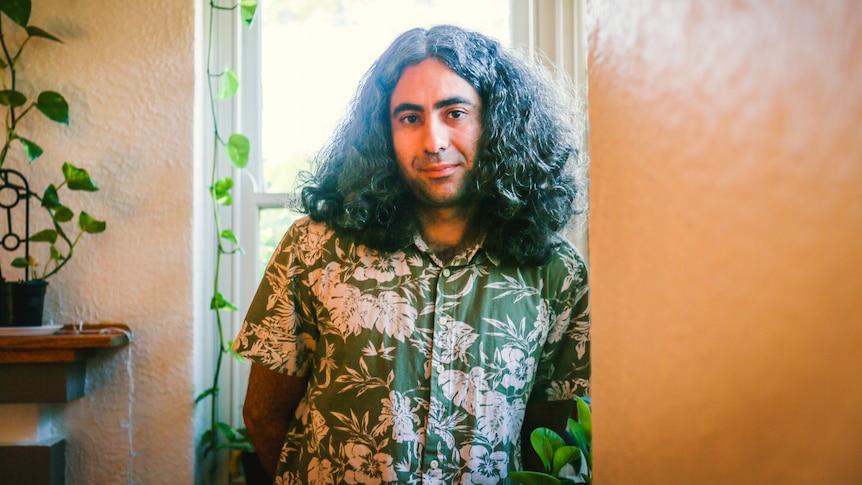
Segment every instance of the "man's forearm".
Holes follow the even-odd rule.
[[[256,363],[252,363],[247,393],[243,409],[243,416],[249,435],[262,464],[270,477],[274,477],[288,427],[305,392],[308,381],[307,377],[286,376],[268,369]]]
[[[274,478],[289,421],[283,419],[279,421],[274,420],[264,423],[255,422],[254,418],[245,417],[245,422],[251,441],[260,460],[265,470],[271,478]]]

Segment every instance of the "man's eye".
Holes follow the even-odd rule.
[[[416,115],[407,115],[401,118],[402,123],[410,124],[414,124],[418,122],[420,118]]]
[[[457,119],[461,118],[467,114],[463,111],[457,110],[453,111],[452,110],[449,114],[450,118]]]

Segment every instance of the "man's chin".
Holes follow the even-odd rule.
[[[474,192],[469,194],[463,193],[458,194],[424,194],[420,196],[414,196],[418,205],[429,208],[440,209],[447,209],[470,208],[475,207],[478,198]]]

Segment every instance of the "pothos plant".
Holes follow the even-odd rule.
[[[592,483],[592,425],[590,408],[587,402],[578,396],[577,401],[577,420],[569,419],[567,423],[567,434],[565,438],[548,428],[541,427],[534,430],[530,437],[532,446],[540,458],[545,468],[545,472],[520,471],[508,473],[510,481],[516,484],[529,485],[556,485],[566,483]]]
[[[195,404],[209,400],[210,425],[201,436],[201,444],[205,455],[223,449],[254,451],[245,428],[236,428],[218,419],[218,400],[220,375],[224,357],[230,354],[240,357],[232,351],[232,342],[225,338],[224,312],[237,311],[236,306],[226,299],[220,291],[220,273],[226,257],[242,251],[234,232],[224,224],[220,216],[220,209],[232,205],[234,181],[230,176],[222,176],[225,169],[220,169],[224,164],[226,169],[243,169],[248,163],[250,145],[247,137],[237,132],[226,137],[222,131],[217,113],[217,103],[235,97],[239,85],[237,73],[229,68],[218,70],[214,67],[213,50],[217,33],[214,28],[216,15],[223,13],[238,13],[246,26],[250,26],[257,10],[258,0],[243,0],[227,6],[217,4],[215,0],[209,0],[209,31],[206,68],[209,105],[213,129],[211,171],[211,178],[208,190],[210,196],[214,226],[214,235],[217,247],[214,265],[214,275],[210,308],[217,328],[218,348],[216,354],[215,368],[210,386],[197,396]]]
[[[45,30],[29,24],[31,9],[31,0],[4,1],[0,2],[0,10],[4,17],[0,19],[0,66],[3,70],[2,85],[0,92],[0,103],[5,109],[4,125],[5,135],[0,155],[0,170],[4,166],[12,150],[20,147],[30,163],[43,154],[43,149],[31,139],[24,136],[20,124],[30,113],[40,113],[50,120],[62,124],[69,124],[69,106],[64,97],[56,91],[42,91],[33,100],[19,88],[19,65],[23,53],[30,42],[38,39],[61,43],[60,39]],[[56,185],[51,183],[41,194],[31,189],[28,184],[19,184],[4,171],[4,185],[15,190],[21,199],[34,199],[45,209],[50,217],[50,227],[30,235],[27,242],[47,243],[49,247],[45,259],[41,263],[32,255],[14,258],[10,264],[14,267],[25,269],[28,275],[32,272],[34,279],[46,279],[58,272],[70,259],[79,240],[85,233],[94,234],[105,231],[106,223],[95,219],[82,210],[78,215],[77,234],[65,226],[76,217],[74,211],[61,203],[59,194],[62,189],[77,191],[93,192],[98,190],[87,171],[66,161],[62,166],[63,180]],[[0,270],[0,281],[6,281],[2,271]]]

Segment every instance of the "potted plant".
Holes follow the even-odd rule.
[[[19,65],[24,51],[30,42],[38,39],[62,43],[59,38],[40,28],[29,24],[31,0],[0,1],[0,67],[3,71],[0,93],[0,111],[4,116],[5,137],[0,152],[0,211],[4,212],[6,233],[0,237],[0,247],[13,254],[10,266],[0,266],[0,326],[22,326],[41,325],[42,306],[48,279],[65,266],[73,255],[74,249],[83,235],[104,232],[106,224],[81,211],[77,214],[61,202],[60,195],[64,190],[91,192],[98,190],[87,171],[68,162],[62,164],[62,179],[37,192],[20,171],[6,167],[7,159],[25,159],[30,163],[43,154],[42,148],[30,138],[21,122],[33,113],[40,113],[53,122],[69,124],[69,108],[64,96],[54,91],[42,91],[33,97],[19,89]],[[31,232],[31,206],[37,204],[47,213],[47,228]],[[36,255],[30,252],[30,243],[44,244]],[[69,228],[77,218],[77,228]]]
[[[509,473],[509,479],[512,483],[524,485],[556,485],[566,483],[592,483],[592,429],[591,412],[587,400],[577,397],[577,420],[569,419],[567,425],[567,435],[562,437],[552,430],[545,428],[536,428],[531,434],[531,444],[541,460],[545,468],[545,472],[520,471]]]

